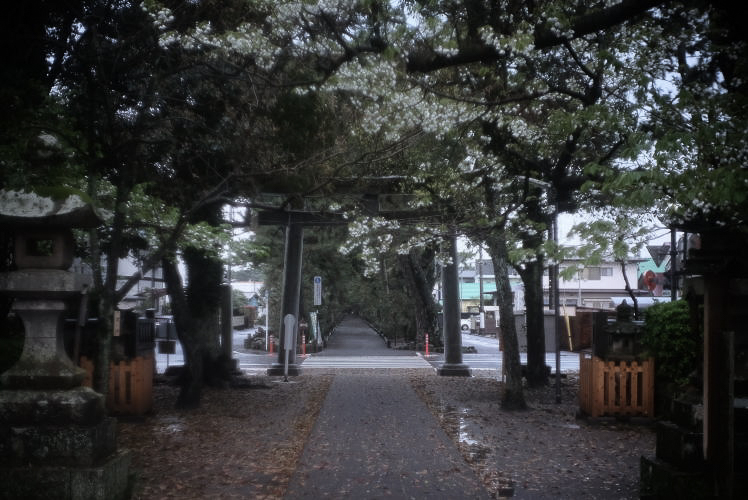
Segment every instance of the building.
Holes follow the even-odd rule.
[[[648,260],[641,258],[628,259],[625,265],[626,278],[619,262],[606,261],[596,265],[584,265],[580,259],[567,259],[560,265],[559,290],[560,305],[571,307],[581,307],[601,309],[613,309],[617,303],[628,297],[626,290],[626,279],[633,290],[639,295],[650,295],[648,290],[639,290],[640,276],[640,264]],[[476,263],[475,268],[462,270],[459,275],[461,310],[463,314],[467,313],[478,314],[480,306],[480,290],[482,281],[484,307],[497,305],[495,277],[492,261],[485,259]],[[509,278],[514,297],[514,311],[523,311],[525,307],[524,296],[524,287],[518,272],[511,270]],[[550,279],[547,267],[544,273],[545,278],[543,283],[544,303],[548,305]],[[562,274],[571,268],[577,269],[570,278],[564,278]]]
[[[480,298],[481,280],[483,285],[483,308],[497,305],[496,285],[493,264],[489,258],[476,262],[475,268],[462,270],[459,274],[461,313],[468,313],[477,314],[480,310]],[[510,284],[513,294],[515,311],[524,311],[524,288],[521,279],[513,269],[510,273]]]
[[[559,303],[565,306],[575,306],[602,309],[612,309],[620,299],[628,297],[626,290],[626,280],[633,291],[638,292],[639,284],[639,265],[648,259],[637,258],[627,259],[625,266],[625,276],[620,262],[606,261],[594,266],[584,265],[581,260],[569,259],[564,261],[559,267]],[[544,285],[544,301],[548,304],[549,279]],[[576,269],[571,278],[563,278],[564,272],[572,268]],[[544,276],[548,276],[547,269]],[[642,292],[648,296],[649,292]]]

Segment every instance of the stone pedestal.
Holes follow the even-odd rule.
[[[127,497],[130,456],[127,452],[116,452],[116,420],[105,415],[103,396],[85,387],[68,390],[12,390],[0,392],[0,482],[3,486],[0,498],[18,498],[115,499]]]
[[[9,389],[64,389],[81,386],[85,372],[76,366],[67,356],[62,345],[62,338],[58,334],[58,324],[66,307],[65,300],[50,298],[27,298],[25,289],[36,283],[52,283],[57,290],[48,294],[54,297],[54,293],[60,293],[63,287],[81,289],[83,284],[80,277],[66,271],[50,270],[36,270],[32,271],[20,271],[0,275],[0,290],[14,290],[17,297],[13,304],[13,310],[22,320],[25,326],[26,336],[21,356],[16,364],[0,376],[0,386]]]

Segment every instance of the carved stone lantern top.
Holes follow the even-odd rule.
[[[15,235],[15,258],[18,269],[55,269],[64,270],[69,268],[73,259],[74,243],[71,228],[93,228],[101,223],[101,219],[91,204],[84,201],[79,195],[67,193],[57,199],[37,194],[2,190],[0,194],[0,228],[12,231]]]
[[[625,299],[624,299],[620,305],[616,309],[616,320],[619,322],[631,322],[633,318],[633,307],[629,305]]]
[[[80,195],[68,192],[58,197],[44,196],[39,194],[14,191],[0,190],[0,227],[12,229],[27,228],[92,228],[98,226],[101,222],[101,218],[91,204],[83,200]]]

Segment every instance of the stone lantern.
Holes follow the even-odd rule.
[[[74,247],[72,228],[94,228],[102,222],[91,206],[74,195],[58,200],[27,193],[0,190],[0,230],[14,234],[14,251],[17,270],[0,274],[0,293],[13,298],[12,310],[22,319],[25,330],[25,340],[22,353],[15,365],[0,375],[0,483],[7,498],[124,498],[127,487],[129,454],[116,451],[115,419],[107,417],[103,395],[81,386],[85,372],[73,363],[64,350],[61,326],[64,312],[69,302],[78,300],[91,282],[91,277],[68,271],[72,263]]]

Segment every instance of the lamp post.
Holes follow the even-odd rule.
[[[266,287],[265,294],[265,343],[266,351],[269,350],[268,340],[269,332],[269,313],[270,309],[269,300],[269,292]]]
[[[677,281],[678,281],[676,265],[677,253],[677,249],[676,245],[677,241],[676,236],[676,230],[674,226],[671,226],[670,231],[671,240],[670,249],[670,261],[671,291],[671,301],[675,301],[677,298]]]
[[[479,282],[479,327],[478,331],[479,335],[483,335],[485,332],[485,311],[484,307],[483,286],[483,266],[482,249],[482,245],[479,245],[479,258],[478,262]]]
[[[560,331],[559,326],[560,314],[559,303],[560,299],[559,288],[559,266],[556,262],[549,271],[550,278],[549,295],[549,307],[553,304],[554,312],[554,323],[553,327],[555,343],[555,397],[556,403],[561,403],[560,372]],[[549,201],[553,207],[553,211],[550,231],[550,237],[554,243],[554,247],[558,247],[558,204],[554,187],[551,183],[528,177],[526,177],[528,183],[538,186],[546,190]]]
[[[553,276],[554,329],[555,345],[555,365],[556,369],[555,380],[555,387],[556,403],[561,403],[560,374],[560,335],[559,322],[560,318],[559,301],[560,297],[559,288],[559,265],[557,261],[554,265]],[[549,183],[548,190],[549,198],[553,205],[552,239],[556,248],[558,244],[558,205],[553,187]]]

